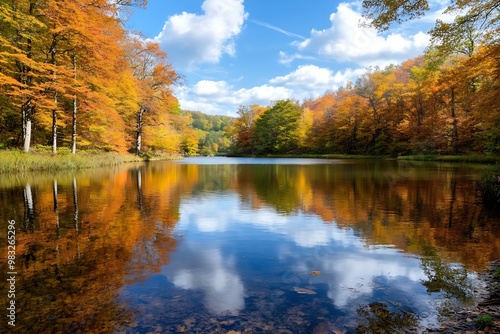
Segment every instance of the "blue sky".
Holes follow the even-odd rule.
[[[288,98],[301,101],[321,96],[328,90],[334,90],[343,85],[349,80],[353,81],[370,66],[384,67],[392,63],[396,64],[423,53],[429,41],[428,30],[433,27],[436,17],[449,22],[450,16],[441,13],[447,4],[444,0],[431,1],[431,12],[422,19],[394,27],[381,35],[373,29],[359,27],[361,7],[360,2],[338,2],[330,0],[203,0],[149,0],[147,9],[136,9],[127,23],[127,28],[142,32],[146,38],[157,41],[168,54],[170,63],[185,79],[184,84],[176,88],[175,93],[183,109],[199,111],[210,114],[234,116],[239,106],[252,104],[269,105],[274,101]]]

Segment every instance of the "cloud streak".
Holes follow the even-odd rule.
[[[299,38],[303,40],[307,40],[305,39],[307,38],[301,35],[290,32],[265,22],[254,20],[248,20],[251,22],[261,26],[275,31],[283,34],[290,37],[295,37]]]

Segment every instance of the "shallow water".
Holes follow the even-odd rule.
[[[57,332],[178,333],[227,333],[231,331],[255,333],[330,333],[334,330],[345,332],[419,332],[422,328],[436,324],[456,307],[473,302],[475,273],[500,256],[500,219],[482,205],[476,184],[482,166],[384,160],[251,159],[221,158],[190,158],[175,162],[156,162],[75,173],[12,175],[0,176],[2,249],[8,247],[6,232],[10,221],[15,221],[16,240],[15,279],[15,298],[9,298],[4,284],[4,310],[13,299],[16,306],[15,330],[25,333]],[[8,278],[10,270],[4,260],[2,271]],[[7,319],[0,327],[9,327]]]

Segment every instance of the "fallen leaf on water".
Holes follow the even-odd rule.
[[[323,322],[319,324],[313,329],[312,334],[344,334],[344,332],[339,329],[331,324],[330,322]]]
[[[310,274],[313,275],[320,275],[320,271],[311,271]]]
[[[308,294],[312,295],[317,293],[316,292],[312,290],[304,288],[296,287],[292,288],[299,294]]]

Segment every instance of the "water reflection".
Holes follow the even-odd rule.
[[[17,230],[18,310],[18,332],[74,332],[80,328],[93,332],[197,332],[209,333],[234,331],[276,332],[290,330],[295,333],[308,333],[319,328],[336,328],[349,332],[397,322],[414,329],[417,314],[419,325],[435,322],[453,304],[471,301],[471,272],[485,268],[488,261],[500,257],[500,221],[484,209],[474,187],[478,172],[473,166],[403,163],[395,161],[364,161],[197,158],[176,163],[164,162],[75,173],[15,175],[1,175],[0,180],[0,228],[5,232],[7,220],[15,219]],[[300,294],[296,291],[313,291],[314,295]],[[6,247],[6,238],[2,238],[2,247]]]
[[[318,217],[301,213],[286,216],[271,208],[267,207],[253,210],[238,209],[239,201],[237,196],[223,196],[210,195],[196,200],[188,200],[181,205],[181,218],[176,229],[184,235],[190,234],[192,239],[200,240],[196,247],[191,247],[188,255],[182,255],[182,260],[205,258],[208,245],[224,243],[230,243],[222,254],[231,254],[232,257],[220,262],[235,263],[235,258],[256,264],[264,260],[271,261],[274,268],[281,268],[282,272],[277,277],[275,273],[269,273],[269,264],[265,264],[258,274],[267,276],[268,282],[274,280],[281,290],[292,291],[295,286],[302,287],[307,286],[325,290],[327,296],[338,309],[355,313],[358,305],[367,304],[377,295],[392,294],[392,298],[402,303],[408,303],[404,299],[410,297],[414,308],[425,310],[429,308],[421,282],[426,277],[420,267],[420,261],[416,258],[402,257],[399,250],[389,247],[367,247],[365,241],[356,236],[352,229],[340,228],[334,223],[327,225]],[[247,235],[263,235],[269,242],[259,242],[258,247],[265,247],[267,259],[263,259],[247,249],[237,245],[248,241]],[[215,266],[210,270],[205,267],[214,262],[205,260],[203,266],[195,265],[198,270],[217,272],[219,266]],[[249,282],[247,289],[266,289],[262,286],[256,288],[254,282]],[[169,273],[178,271],[171,265],[166,268]],[[220,235],[231,234],[230,240],[224,240]],[[217,212],[222,213],[218,220],[212,219]],[[217,251],[214,258],[218,260],[222,252]],[[311,275],[310,271],[319,271],[321,275]],[[222,305],[219,312],[230,310]],[[183,254],[183,249],[177,249],[177,253]],[[245,253],[237,255],[238,251]]]
[[[230,258],[225,258],[220,249],[213,247],[207,248],[205,244],[196,244],[184,245],[178,250],[179,256],[175,256],[169,266],[165,267],[162,273],[167,276],[168,280],[181,289],[188,289],[201,290],[204,296],[203,301],[206,308],[213,314],[218,314],[228,311],[234,312],[244,308],[244,288],[242,280],[239,276],[235,268],[235,260]]]

